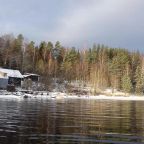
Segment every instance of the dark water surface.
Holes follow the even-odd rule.
[[[42,100],[32,99],[17,101],[19,100],[8,100],[0,99],[0,144],[63,144],[91,144],[95,143],[100,144],[139,144],[144,143],[144,102],[140,101],[125,101],[91,100],[70,99],[58,100]]]

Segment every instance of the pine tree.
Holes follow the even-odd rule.
[[[29,42],[25,48],[23,59],[23,68],[24,72],[34,72],[35,68],[35,57],[36,49],[34,45],[34,43],[32,40],[30,43]]]

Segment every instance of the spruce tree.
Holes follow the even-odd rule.
[[[130,77],[126,72],[122,78],[122,88],[124,92],[130,93],[132,90],[132,83]]]
[[[142,94],[143,93],[144,83],[144,73],[142,73],[142,71],[141,66],[137,66],[136,72],[135,75],[135,83],[136,81],[135,92],[138,94]]]

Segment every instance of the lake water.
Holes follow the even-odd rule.
[[[63,144],[91,144],[95,143],[100,144],[139,144],[144,143],[144,101],[123,101],[101,100],[89,100],[75,99],[53,100],[46,100],[30,99],[20,100],[0,99],[0,144]]]

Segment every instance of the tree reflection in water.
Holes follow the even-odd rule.
[[[127,101],[118,101],[96,100],[82,100],[78,99],[76,100],[72,99],[56,100],[40,100],[35,99],[31,100],[24,100],[20,101],[8,100],[0,100],[0,144],[44,144],[55,143],[59,144],[64,143],[73,143],[77,144],[82,143],[82,144],[95,143],[131,143],[142,143],[144,140],[144,130],[143,126],[144,114],[144,107],[143,102]]]

